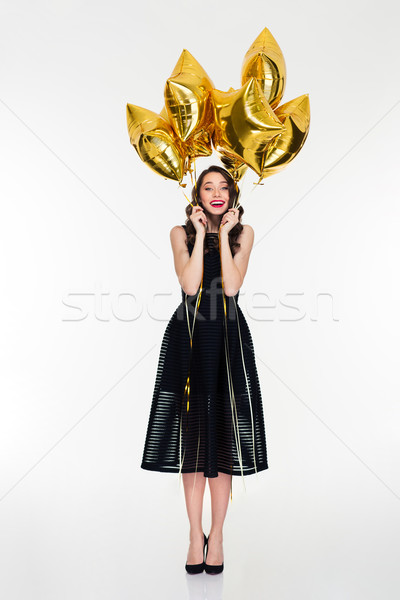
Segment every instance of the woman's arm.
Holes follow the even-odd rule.
[[[226,296],[232,296],[236,295],[242,285],[246,273],[251,252],[254,240],[254,233],[253,228],[249,225],[245,224],[241,233],[237,240],[241,245],[239,249],[233,257],[229,244],[228,232],[225,231],[223,226],[220,231],[221,247],[221,261],[224,291]]]
[[[174,256],[174,262],[175,270],[177,274],[179,282],[184,292],[190,296],[194,296],[197,292],[200,286],[203,272],[203,254],[205,231],[204,226],[202,231],[197,231],[194,246],[190,257],[186,242],[186,231],[180,226],[174,226],[170,232],[170,238]]]

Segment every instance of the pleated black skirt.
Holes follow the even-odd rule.
[[[266,439],[262,400],[251,333],[238,303],[239,292],[235,297],[223,296],[220,257],[218,247],[218,234],[206,234],[205,242],[208,250],[204,257],[203,287],[196,312],[197,296],[186,296],[182,289],[182,301],[173,314],[166,328],[162,341],[141,466],[144,469],[162,472],[201,472],[207,477],[217,477],[219,472],[235,475],[248,475],[268,468]],[[189,254],[194,248],[188,243]],[[192,334],[192,345],[190,341],[190,330]]]

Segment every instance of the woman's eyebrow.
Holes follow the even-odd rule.
[[[213,184],[213,182],[206,182],[202,185],[206,185]],[[221,181],[217,183],[221,184],[227,184],[227,182],[225,181]]]

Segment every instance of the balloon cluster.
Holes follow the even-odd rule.
[[[231,88],[226,92],[215,89],[212,81],[202,67],[187,50],[183,51],[171,75],[166,82],[164,93],[165,105],[159,114],[131,104],[127,103],[127,121],[130,141],[143,161],[156,172],[165,177],[182,183],[182,179],[188,172],[192,173],[195,158],[211,155],[214,147],[224,165],[237,182],[249,167],[260,177],[259,181],[282,170],[300,151],[308,135],[310,120],[310,110],[308,93],[279,106],[286,84],[286,69],[283,54],[271,33],[266,27],[256,39],[244,57],[241,75],[241,88],[235,89]]]

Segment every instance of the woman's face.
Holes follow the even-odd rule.
[[[204,210],[211,214],[222,215],[228,210],[229,202],[229,189],[228,184],[223,175],[217,172],[210,172],[205,175],[199,191],[200,195],[200,199],[203,205]]]

